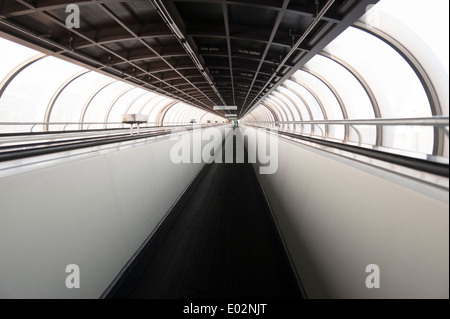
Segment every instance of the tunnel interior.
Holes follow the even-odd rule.
[[[59,1],[3,0],[0,9],[0,298],[212,299],[231,300],[393,298],[448,298],[449,250],[448,208],[449,198],[449,1],[391,0],[275,0],[243,1],[219,0],[137,0]]]

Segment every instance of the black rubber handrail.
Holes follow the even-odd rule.
[[[0,162],[28,158],[30,157],[46,155],[54,153],[69,151],[85,148],[93,147],[111,144],[142,139],[170,134],[171,131],[164,130],[164,132],[159,131],[146,134],[124,136],[120,137],[115,136],[111,137],[93,138],[86,138],[63,142],[59,141],[44,147],[42,147],[27,149],[25,144],[20,146],[26,148],[21,150],[17,150],[0,153]],[[43,144],[49,144],[48,142]]]

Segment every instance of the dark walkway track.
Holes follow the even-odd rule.
[[[152,238],[132,268],[115,287],[107,297],[114,298],[296,298],[301,298],[295,279],[268,207],[251,164],[221,164],[213,163],[205,167]]]

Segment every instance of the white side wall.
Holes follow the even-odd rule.
[[[312,298],[449,298],[449,216],[448,191],[444,191],[362,164],[357,165],[350,161],[279,137],[279,160],[278,171],[272,175],[258,175],[278,223],[291,257],[308,296]],[[365,269],[368,264],[377,264],[380,268],[380,289],[368,289],[365,284],[366,276]],[[257,163],[254,168],[259,172]]]
[[[167,138],[145,145],[82,159],[75,159],[63,164],[34,170],[0,179],[0,298],[98,298],[158,224],[180,195],[205,164],[173,164],[169,156],[171,147],[177,142]],[[66,276],[65,269],[68,264],[77,264],[80,268],[80,289],[67,289],[65,285]]]

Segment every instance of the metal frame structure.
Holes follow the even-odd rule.
[[[422,85],[427,96],[433,117],[441,116],[442,112],[438,95],[429,76],[419,62],[410,51],[397,40],[380,30],[372,27],[370,28],[360,21],[356,21],[352,26],[358,29],[381,40],[395,50],[408,64],[414,72]],[[344,68],[347,71],[357,80],[362,87],[370,101],[373,112],[376,119],[382,119],[382,116],[379,103],[374,93],[362,75],[348,63],[337,57],[332,55],[325,51],[317,52],[317,54],[328,59]],[[308,73],[316,78],[329,88],[337,100],[343,114],[344,120],[348,120],[348,115],[343,101],[337,89],[325,78],[313,70],[302,67],[299,69]],[[434,142],[432,155],[443,155],[446,142],[446,131],[439,127],[434,127]],[[294,78],[289,79],[310,92],[318,102],[327,120],[325,107],[316,94],[306,83],[303,83]],[[380,126],[376,126],[376,146],[383,146],[383,128]],[[302,96],[286,85],[282,85],[283,88],[288,90],[301,99],[310,112],[311,119],[313,119],[311,111]],[[265,94],[268,97],[259,105],[266,106],[267,102],[275,98],[275,89],[271,89],[271,95]],[[349,139],[350,129],[353,128],[356,132],[358,131],[353,125],[346,125],[344,142]],[[327,121],[323,121],[327,128],[331,122]],[[275,122],[281,124],[280,120]],[[246,114],[251,114],[251,110]],[[298,109],[297,112],[301,113]]]

